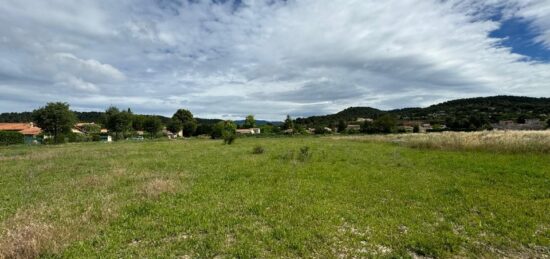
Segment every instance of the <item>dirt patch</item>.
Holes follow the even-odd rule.
[[[158,198],[161,194],[168,193],[174,193],[176,188],[175,189],[175,184],[173,180],[159,179],[158,178],[149,181],[142,187],[141,192],[142,195],[148,198]]]

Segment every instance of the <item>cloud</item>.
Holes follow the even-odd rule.
[[[252,113],[263,119],[282,119],[287,114],[298,116],[335,112],[349,106],[369,105],[381,108],[397,108],[415,105],[426,105],[443,100],[481,95],[507,94],[548,96],[547,84],[550,80],[550,64],[531,61],[503,46],[500,40],[488,36],[505,19],[515,16],[528,21],[538,36],[535,40],[550,48],[550,9],[545,1],[527,0],[438,0],[334,1],[322,0],[262,1],[253,0],[229,1],[122,0],[118,1],[23,1],[8,0],[0,8],[0,52],[0,90],[3,96],[0,111],[11,111],[13,106],[23,110],[33,109],[47,101],[67,101],[80,110],[103,109],[112,104],[131,108],[138,112],[171,115],[177,108],[186,107],[199,116],[237,118]]]

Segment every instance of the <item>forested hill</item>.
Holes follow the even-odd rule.
[[[492,97],[483,97],[454,100],[434,105],[424,108],[409,108],[384,111],[368,107],[352,107],[335,114],[320,116],[316,116],[305,118],[298,118],[296,122],[302,124],[312,126],[337,124],[341,120],[348,121],[352,121],[358,118],[376,118],[384,114],[389,114],[401,120],[422,120],[434,123],[442,123],[475,117],[488,122],[497,122],[500,120],[515,120],[521,118],[539,118],[545,120],[549,118],[550,114],[550,98],[540,98],[509,96],[496,96]]]

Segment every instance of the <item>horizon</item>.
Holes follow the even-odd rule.
[[[294,119],[301,118],[305,118],[319,116],[326,116],[338,113],[351,108],[370,108],[378,110],[384,112],[389,112],[397,110],[418,108],[423,109],[428,108],[432,106],[454,101],[461,100],[465,100],[479,98],[511,97],[522,98],[532,98],[539,99],[550,98],[548,97],[534,97],[530,96],[508,95],[494,95],[492,96],[480,96],[474,97],[445,100],[441,102],[436,103],[425,106],[412,106],[399,108],[389,109],[380,109],[375,107],[367,106],[350,106],[338,111],[333,113],[319,114],[310,115],[306,117],[294,116],[292,114],[288,114]],[[161,116],[171,118],[174,114],[152,114],[136,113],[132,107],[119,107],[115,105],[111,105],[108,107],[114,107],[118,108],[122,110],[130,109],[134,114],[150,116]],[[196,117],[194,113],[194,117],[199,119],[214,120],[221,120],[244,121],[246,118],[246,116],[241,118],[234,118],[230,119],[226,118],[218,118],[214,117],[212,118],[197,116]],[[255,116],[256,121],[275,122],[282,122],[286,119],[286,115],[280,119],[268,119],[256,117],[255,114],[247,114]],[[94,110],[82,111],[71,109],[74,112],[95,112],[102,113],[106,110]],[[33,110],[27,111],[16,111],[0,112],[0,114],[7,113],[15,113],[32,112]],[[36,107],[37,109],[41,107]],[[192,113],[194,111],[189,111]]]
[[[288,113],[294,118],[333,114],[349,107],[371,107],[382,110],[424,107],[456,99],[502,95],[541,97],[550,97],[550,24],[546,18],[550,16],[550,2],[531,0],[498,0],[494,1],[452,0],[447,1],[429,0],[421,2],[411,0],[367,1],[328,1],[296,0],[256,1],[248,0],[196,1],[178,0],[101,2],[27,1],[7,0],[0,8],[0,20],[5,26],[0,27],[0,113],[31,111],[50,102],[61,101],[69,103],[74,111],[103,111],[112,104],[121,108],[130,107],[135,113],[168,116],[180,108],[188,109],[198,118],[239,120],[252,113],[260,120],[281,121]]]

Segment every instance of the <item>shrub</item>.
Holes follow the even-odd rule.
[[[234,142],[236,138],[236,134],[235,133],[225,132],[223,135],[224,144],[230,145]]]
[[[255,154],[263,154],[265,151],[263,147],[261,146],[257,146],[253,148],[252,153]]]
[[[303,146],[305,147],[300,148],[300,151],[298,155],[298,160],[302,162],[308,161],[311,156],[310,148],[307,146]]]
[[[24,135],[18,132],[6,131],[0,131],[0,145],[4,145],[23,144],[24,142]]]

